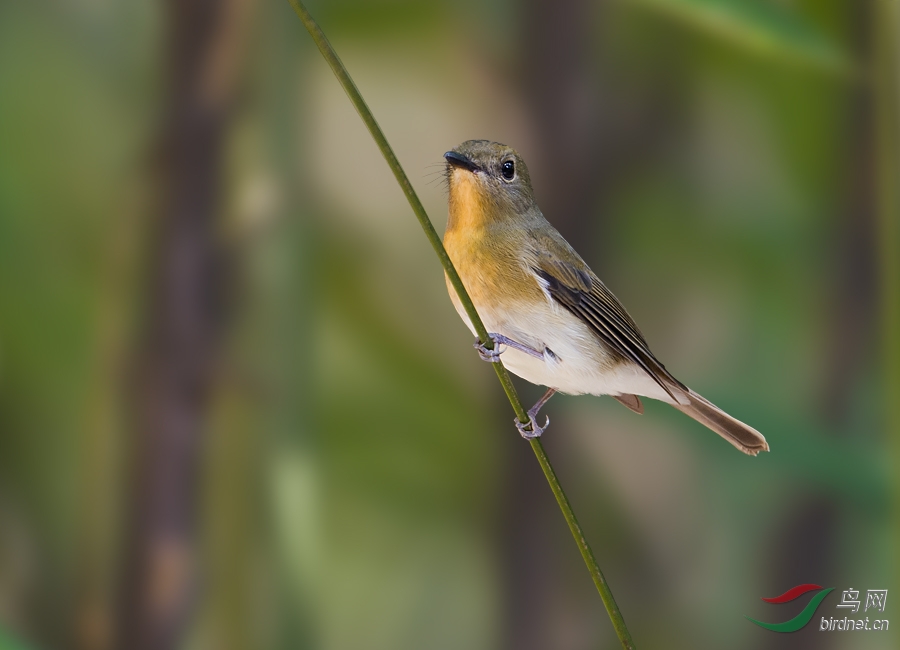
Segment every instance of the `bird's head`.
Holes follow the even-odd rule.
[[[468,220],[497,220],[520,217],[529,213],[535,204],[528,170],[520,155],[512,148],[502,144],[485,140],[468,140],[445,154],[451,219],[465,215]]]

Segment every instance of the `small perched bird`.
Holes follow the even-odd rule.
[[[746,454],[755,455],[770,448],[760,432],[735,419],[678,381],[652,354],[645,339],[622,305],[543,215],[535,201],[527,167],[516,151],[505,145],[484,140],[469,140],[444,154],[449,192],[449,216],[444,238],[445,247],[495,345],[490,351],[479,340],[475,345],[484,360],[498,362],[502,353],[504,365],[512,372],[532,383],[549,387],[547,392],[528,412],[530,424],[516,423],[523,437],[540,436],[550,419],[541,428],[536,419],[539,409],[555,393],[610,395],[636,413],[643,413],[640,395],[666,402],[711,429]],[[456,310],[473,333],[477,333],[449,280],[448,289]]]

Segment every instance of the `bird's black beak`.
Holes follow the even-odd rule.
[[[449,151],[444,154],[444,157],[450,165],[464,169],[473,172],[481,171],[479,166],[477,165],[468,158],[454,151]]]

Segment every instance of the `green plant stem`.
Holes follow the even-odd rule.
[[[371,134],[409,202],[420,224],[439,259],[449,280],[465,309],[480,339],[488,349],[493,349],[493,343],[444,247],[440,238],[403,169],[374,117],[343,64],[321,29],[300,0],[288,0],[292,7],[309,32],[322,55],[326,60]],[[634,644],[614,597],[594,557],[576,517],[551,465],[539,438],[531,438],[530,443],[579,549],[612,622],[617,635],[624,649],[634,649]],[[509,374],[502,363],[492,363],[494,369],[520,423],[527,424],[530,420],[518,396]]]

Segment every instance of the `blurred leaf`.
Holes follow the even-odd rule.
[[[763,0],[630,0],[667,15],[726,41],[731,45],[759,55],[791,60],[835,75],[852,77],[855,73],[855,66],[841,47],[804,17],[786,6]]]
[[[27,646],[15,639],[4,630],[2,626],[0,626],[0,650],[31,650],[30,646]]]

